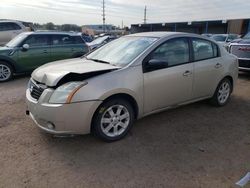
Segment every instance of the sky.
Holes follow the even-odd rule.
[[[250,0],[129,0],[105,0],[106,18],[106,23],[121,26],[123,21],[124,25],[129,26],[132,24],[141,23],[143,22],[144,7],[147,6],[147,23],[154,23],[177,22],[186,21],[221,20],[244,18],[250,18]],[[102,0],[1,0],[0,9],[0,19],[13,19],[31,22],[42,23],[52,22],[56,24],[61,24],[70,23],[79,25],[96,24],[102,24]]]

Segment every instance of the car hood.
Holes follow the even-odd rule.
[[[82,76],[82,80],[86,79],[86,75],[89,73],[98,73],[110,72],[108,71],[119,69],[120,67],[115,66],[108,64],[94,62],[90,60],[88,60],[81,58],[77,58],[75,59],[65,60],[49,63],[40,67],[33,71],[31,78],[40,83],[42,83],[48,86],[52,87],[57,85],[59,81],[69,75],[68,79],[73,79],[73,77],[77,76],[78,78]],[[94,74],[97,75],[99,74]]]
[[[232,41],[231,44],[233,43],[244,44],[250,44],[250,39],[246,39],[242,38],[241,39],[237,39]]]

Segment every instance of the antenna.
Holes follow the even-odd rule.
[[[102,5],[102,10],[103,24],[103,31],[105,34],[105,22],[106,20],[105,15],[106,17],[105,12],[105,0],[103,0]]]
[[[146,24],[147,18],[147,6],[145,6],[144,13],[144,24]]]

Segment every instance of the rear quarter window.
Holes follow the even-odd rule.
[[[75,44],[85,44],[85,43],[81,36],[75,36],[74,39]]]

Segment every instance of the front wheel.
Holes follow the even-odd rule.
[[[226,105],[230,98],[230,97],[232,90],[232,84],[229,79],[226,78],[222,80],[219,84],[214,94],[214,95],[211,100],[212,104],[216,106],[222,106]]]
[[[93,122],[92,129],[96,135],[98,137],[106,141],[110,142],[119,140],[124,137],[128,132],[132,126],[135,117],[134,115],[134,111],[130,103],[123,99],[118,98],[114,98],[102,104],[98,109],[94,117]]]
[[[0,82],[5,82],[11,80],[13,76],[13,70],[11,66],[7,63],[4,62],[0,62]]]

